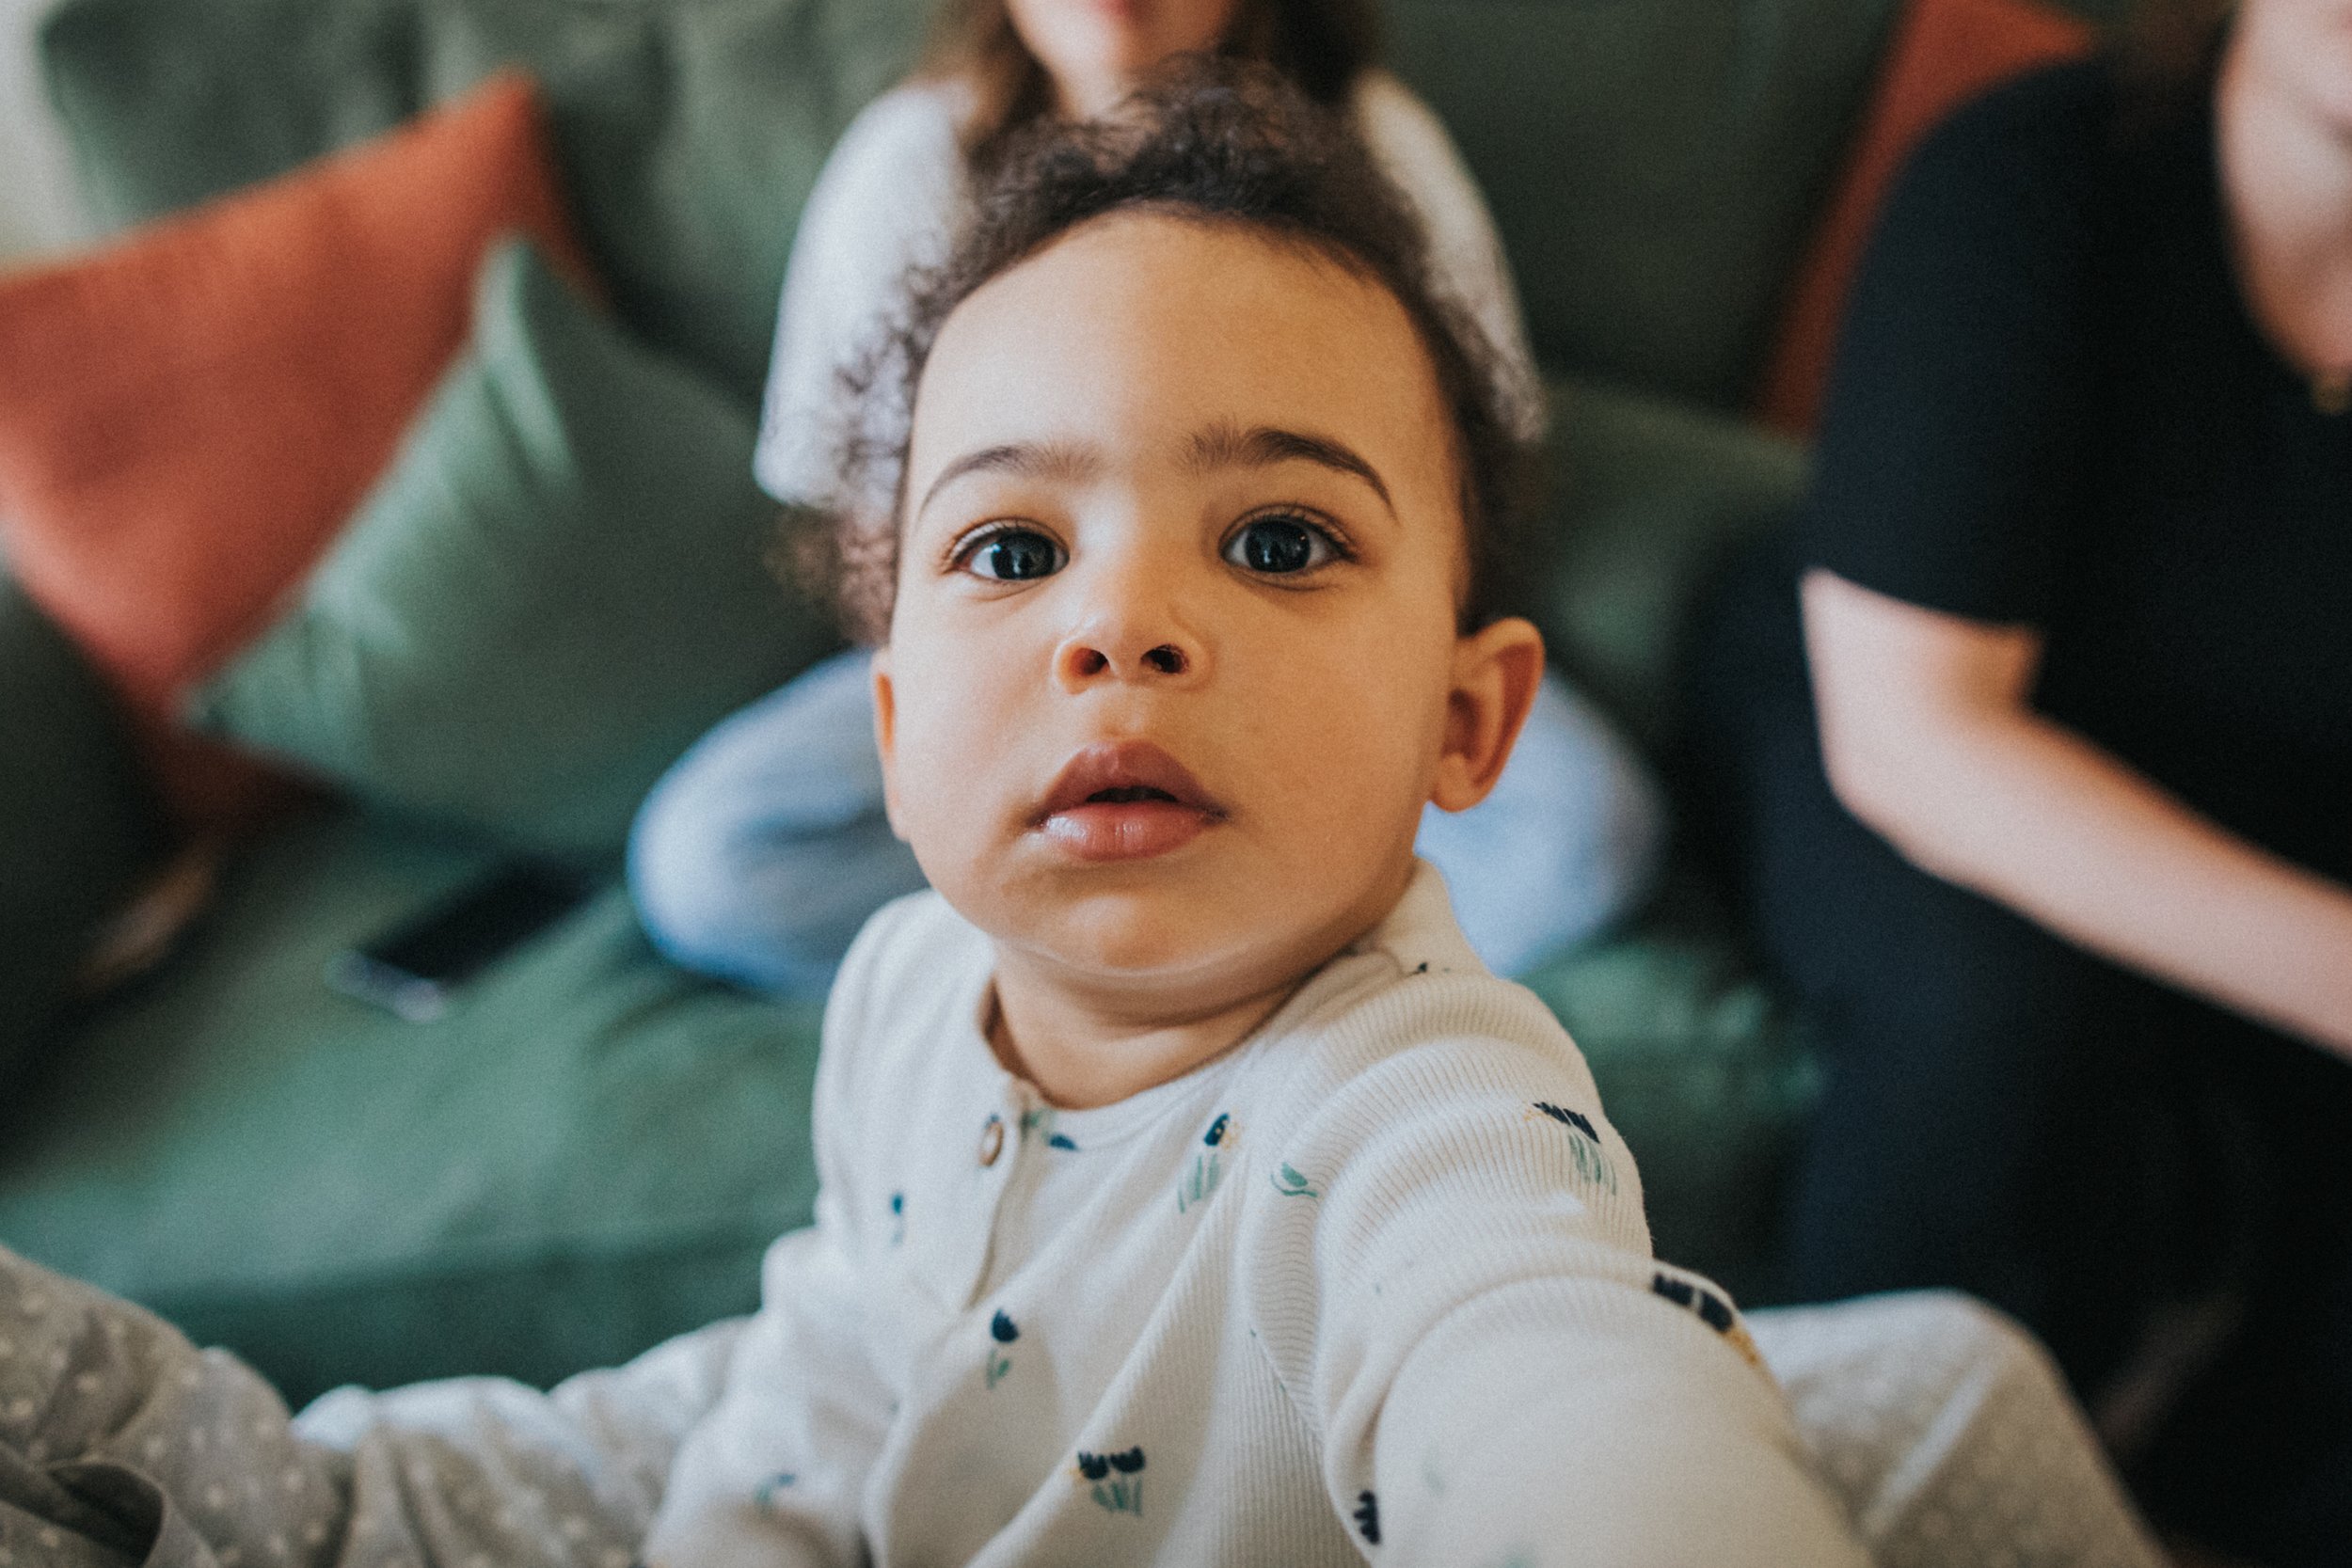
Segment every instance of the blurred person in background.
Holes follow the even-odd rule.
[[[1966,1287],[2016,1312],[2048,1339],[2128,1459],[2154,1513],[2223,1547],[2278,1565],[2352,1562],[2352,0],[2171,0],[2147,8],[2117,52],[2003,87],[1952,119],[1917,153],[1888,206],[1844,325],[1809,504],[1797,532],[1735,572],[1699,663],[1708,741],[1768,948],[1820,1028],[1830,1069],[1794,1211],[1795,1292],[1812,1299],[1926,1284]]]

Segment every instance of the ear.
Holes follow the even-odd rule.
[[[898,824],[896,788],[895,714],[895,689],[891,674],[888,644],[882,644],[872,651],[869,674],[873,684],[875,739],[882,765],[886,816],[895,835],[903,841],[907,836]]]
[[[1541,633],[1525,619],[1506,618],[1457,640],[1442,744],[1430,800],[1443,810],[1459,813],[1484,800],[1498,780],[1534,702],[1545,667]]]

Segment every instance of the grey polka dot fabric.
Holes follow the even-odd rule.
[[[1754,1312],[1746,1320],[1759,1349],[1791,1402],[1799,1434],[1882,1568],[2030,1568],[2056,1563],[2098,1568],[2161,1568],[2166,1561],[2130,1503],[2039,1343],[1991,1308],[1958,1293],[1916,1292],[1862,1299],[1831,1307]]]
[[[734,1324],[673,1342],[627,1368],[574,1379],[547,1395],[498,1379],[459,1379],[378,1395],[341,1390],[293,1418],[272,1388],[231,1355],[198,1350],[163,1321],[91,1288],[51,1275],[0,1248],[0,1568],[630,1568],[683,1431],[715,1400]]]

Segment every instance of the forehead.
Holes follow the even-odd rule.
[[[917,391],[908,468],[909,493],[920,496],[930,475],[973,447],[1039,440],[1084,442],[1127,457],[1177,456],[1193,433],[1213,424],[1311,430],[1363,452],[1397,487],[1455,494],[1450,420],[1424,346],[1405,309],[1384,287],[1311,247],[1241,225],[1153,213],[1124,213],[1085,223],[983,286],[950,313],[936,341]]]

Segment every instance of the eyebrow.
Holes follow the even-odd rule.
[[[915,512],[918,515],[943,489],[955,481],[978,473],[1000,473],[1021,478],[1074,483],[1093,477],[1102,468],[1101,455],[1090,447],[1067,442],[1009,443],[969,452],[948,464],[931,483]]]
[[[1339,441],[1271,426],[1243,427],[1229,421],[1216,421],[1192,435],[1182,459],[1184,469],[1197,475],[1232,467],[1263,467],[1301,460],[1363,480],[1394,515],[1393,499],[1378,472],[1369,462]],[[1102,454],[1089,445],[1066,442],[1021,442],[980,449],[951,461],[933,481],[916,510],[917,515],[951,483],[976,474],[998,473],[1019,478],[1074,483],[1092,478],[1103,469]]]
[[[1339,441],[1265,425],[1246,429],[1223,420],[1197,432],[1188,443],[1184,464],[1195,474],[1224,468],[1269,467],[1291,461],[1305,461],[1362,479],[1375,493],[1393,516],[1395,509],[1390,491],[1374,466]]]

